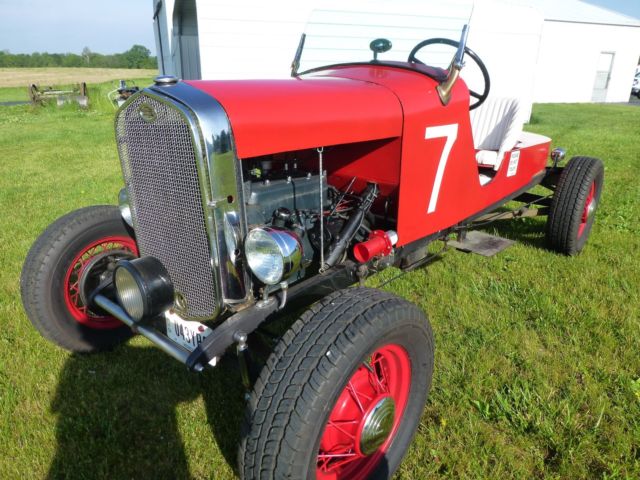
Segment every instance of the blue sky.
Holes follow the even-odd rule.
[[[13,53],[31,53],[35,51],[55,53],[80,53],[85,46],[98,53],[116,53],[125,51],[135,44],[142,44],[155,53],[155,45],[153,29],[153,2],[149,0],[0,0],[0,50],[9,50]]]
[[[73,52],[79,54],[85,45],[93,51],[101,53],[110,53],[123,52],[135,44],[144,45],[155,54],[152,17],[152,0],[0,0],[0,50],[8,49],[13,53],[30,53],[35,51],[55,53]],[[588,3],[610,9],[640,19],[640,0],[582,0]]]
[[[640,19],[640,0],[581,0],[587,3],[616,11],[619,13]]]

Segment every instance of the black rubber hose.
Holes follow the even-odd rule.
[[[379,191],[377,184],[373,183],[369,183],[363,192],[360,204],[350,217],[335,240],[331,245],[323,269],[327,269],[335,265],[339,260],[362,224],[363,219],[370,209],[378,195]]]

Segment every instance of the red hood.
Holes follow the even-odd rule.
[[[210,95],[220,102],[229,117],[239,159],[281,152],[401,136],[402,130],[402,108],[396,95],[385,87],[364,81],[338,78],[308,78],[304,79],[217,81],[187,81],[188,84]]]

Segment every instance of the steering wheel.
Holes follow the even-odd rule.
[[[470,95],[476,99],[475,103],[470,104],[469,110],[472,110],[479,107],[487,98],[490,90],[490,79],[488,71],[485,65],[476,53],[469,48],[465,46],[465,54],[469,56],[479,68],[482,74],[484,82],[484,88],[481,94],[473,90],[469,90]],[[411,51],[408,57],[408,61],[417,64],[425,64],[421,61],[416,57],[416,53],[425,46],[436,44],[443,44],[458,48],[459,44],[457,41],[445,38],[431,38],[418,43]]]

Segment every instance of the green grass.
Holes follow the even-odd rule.
[[[638,144],[639,107],[591,105],[537,105],[529,129],[553,137],[555,145],[566,147],[571,155],[586,154],[603,158],[606,168],[605,189],[592,236],[583,254],[571,259],[543,249],[543,219],[532,219],[503,224],[489,230],[520,241],[517,245],[491,259],[451,251],[430,267],[413,271],[384,287],[417,303],[430,315],[436,338],[436,367],[433,386],[416,438],[396,477],[402,479],[447,478],[630,478],[640,478],[640,325],[639,196],[640,148]],[[233,478],[237,432],[242,405],[238,374],[231,360],[201,375],[192,374],[139,337],[110,353],[91,356],[71,355],[40,338],[23,313],[19,295],[19,271],[30,245],[44,228],[63,213],[85,205],[114,202],[122,182],[113,137],[113,110],[106,102],[94,101],[88,112],[71,105],[62,108],[0,107],[0,362],[0,478],[216,478]],[[398,273],[391,269],[368,281],[373,286]],[[112,88],[110,84],[93,87],[95,100]]]
[[[26,85],[25,87],[10,87],[0,88],[0,102],[21,101],[29,101],[29,97]]]

